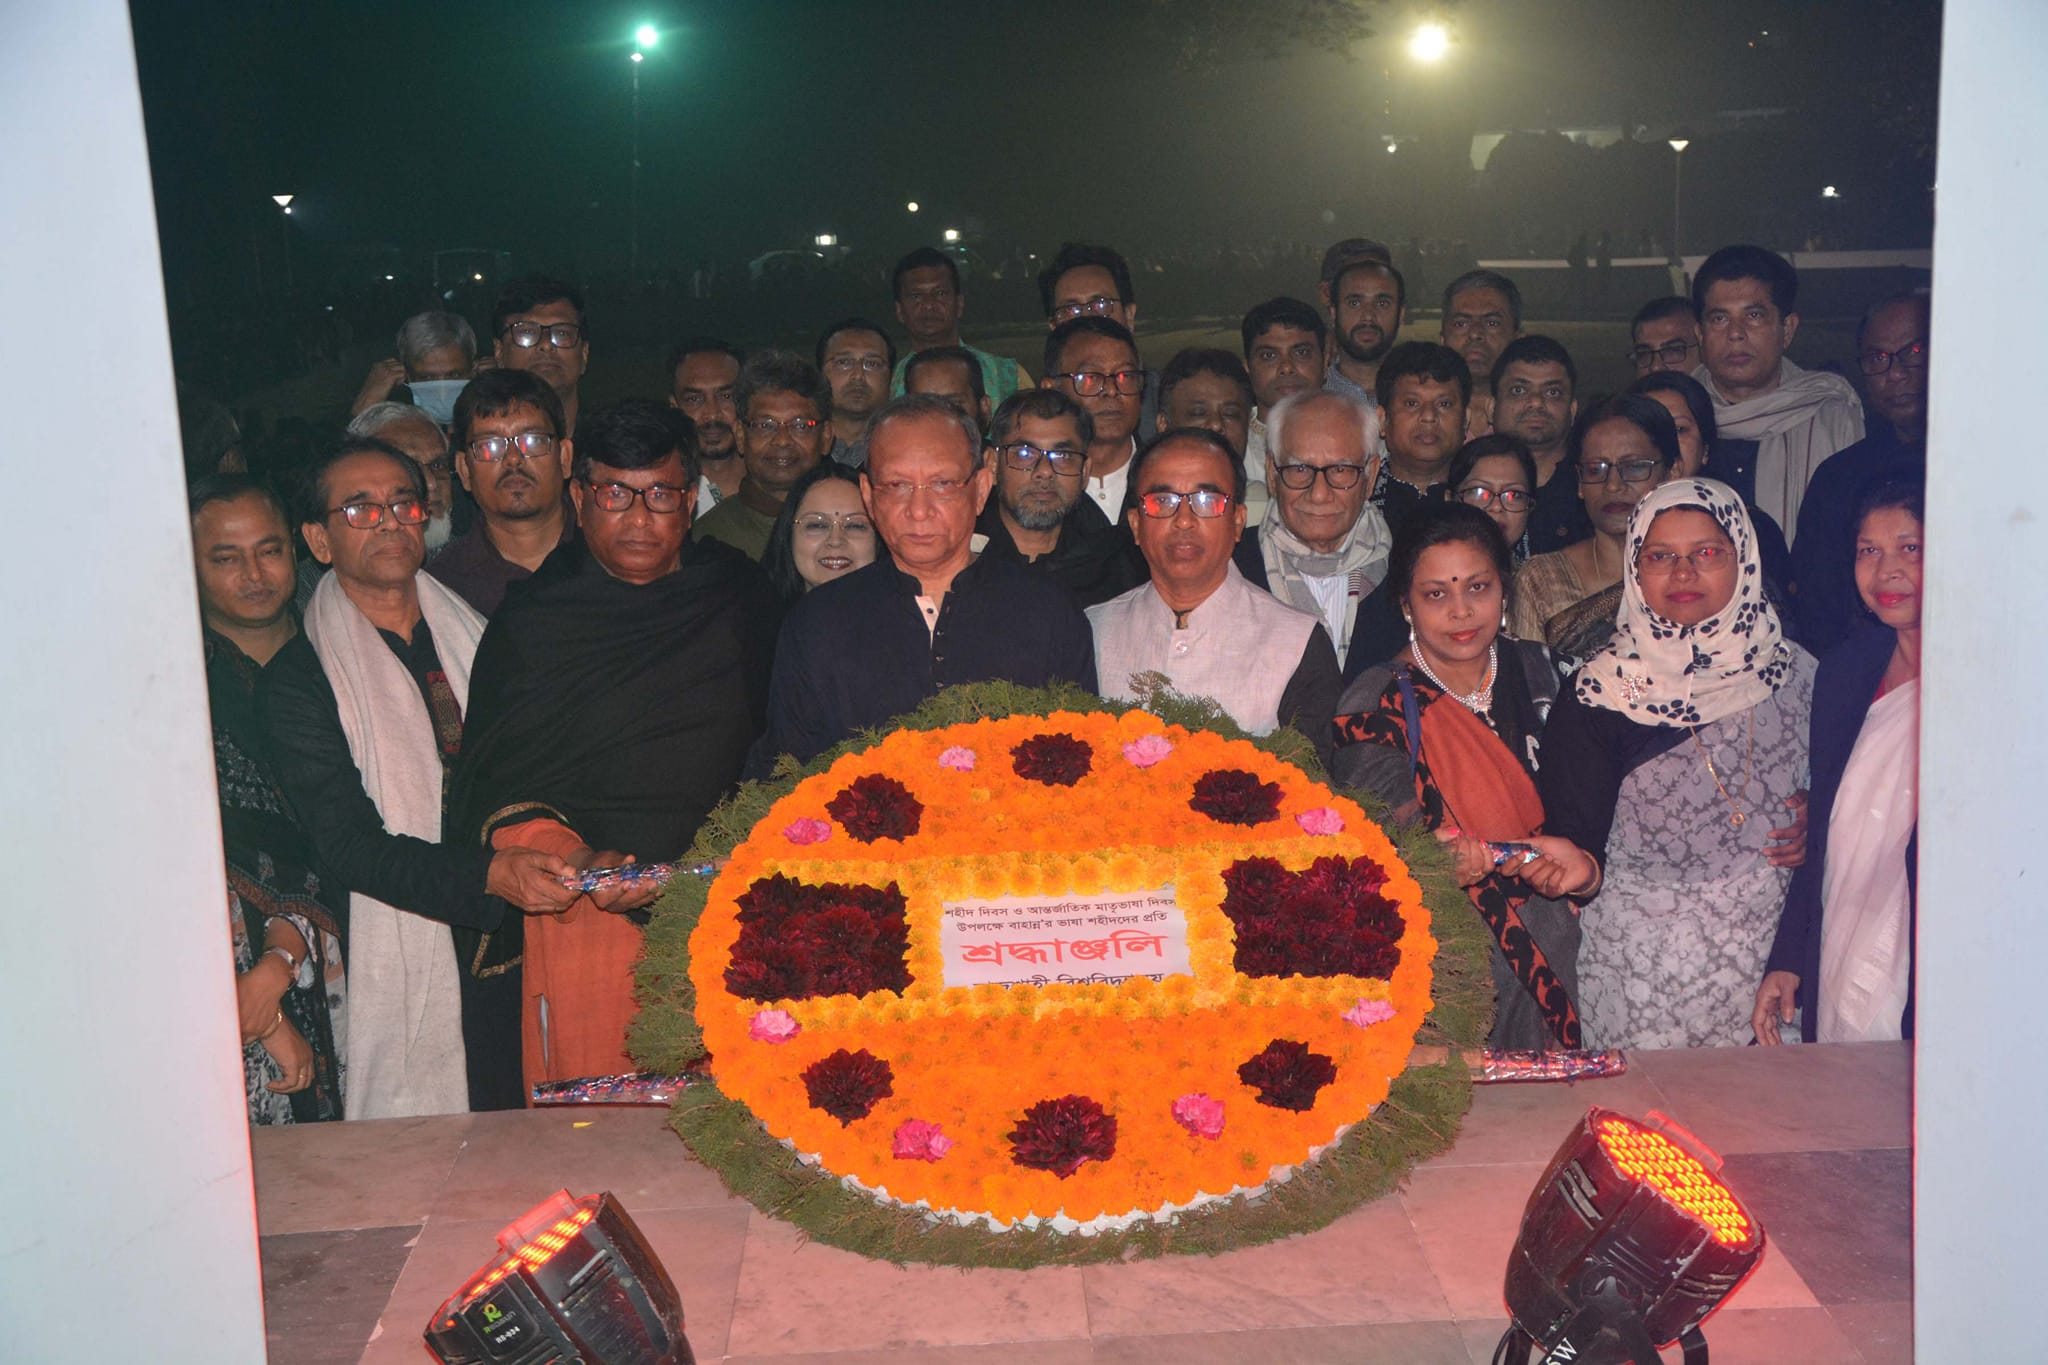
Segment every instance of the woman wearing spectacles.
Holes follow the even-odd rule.
[[[1567,672],[1604,638],[1619,604],[1625,554],[1625,538],[1631,514],[1644,497],[1674,476],[1682,458],[1674,422],[1661,403],[1640,395],[1623,394],[1594,405],[1579,416],[1567,446],[1568,471],[1577,481],[1581,502],[1594,529],[1591,535],[1561,550],[1531,557],[1518,573],[1510,626],[1518,637],[1545,642],[1561,672]]]
[[[1454,457],[1446,474],[1454,501],[1479,509],[1499,526],[1518,566],[1528,557],[1525,531],[1534,507],[1538,479],[1533,455],[1522,439],[1501,432],[1467,442]]]
[[[877,557],[879,542],[859,493],[858,472],[828,459],[800,477],[792,487],[770,533],[762,561],[764,572],[784,603],[793,603],[814,587],[868,565]]]
[[[1405,521],[1394,537],[1386,584],[1408,622],[1410,643],[1389,662],[1362,672],[1339,700],[1333,775],[1385,799],[1399,820],[1419,820],[1451,848],[1458,879],[1493,939],[1492,968],[1497,1004],[1491,1047],[1538,1050],[1581,1046],[1581,1029],[1574,997],[1579,931],[1575,912],[1561,897],[1540,893],[1520,875],[1526,855],[1498,862],[1486,841],[1521,843],[1563,857],[1577,851],[1544,836],[1544,809],[1535,784],[1538,741],[1558,683],[1542,646],[1505,637],[1501,628],[1512,569],[1508,545],[1495,520],[1475,507],[1428,505]]]
[[[1640,499],[1627,526],[1620,615],[1613,638],[1562,690],[1545,728],[1539,784],[1549,832],[1570,843],[1566,856],[1538,858],[1522,875],[1540,890],[1584,903],[1577,985],[1587,1047],[1741,1046],[1751,1040],[1755,996],[1792,876],[1806,849],[1803,809],[1815,661],[1783,636],[1778,614],[1764,593],[1754,530],[1737,496],[1725,484],[1695,479],[1668,482]],[[1789,809],[1796,817],[1783,828],[1771,828]]]

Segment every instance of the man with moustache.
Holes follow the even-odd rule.
[[[921,246],[898,260],[891,275],[896,317],[910,335],[910,353],[939,347],[964,345],[958,328],[967,302],[955,258],[935,248]],[[1020,388],[1031,386],[1031,378],[1016,361],[968,346],[983,370],[983,389],[992,402],[999,402]],[[903,393],[903,362],[898,363],[891,390],[897,394]]]
[[[426,570],[486,618],[496,613],[510,585],[530,576],[555,550],[575,536],[563,489],[573,456],[573,444],[564,434],[564,416],[556,392],[532,373],[518,370],[488,370],[465,388],[455,407],[456,467],[460,479],[478,505],[481,518],[430,562]]]
[[[1190,348],[1177,352],[1159,373],[1159,410],[1152,429],[1154,434],[1180,427],[1201,427],[1223,436],[1246,465],[1247,485],[1243,502],[1249,527],[1258,525],[1269,507],[1263,460],[1255,467],[1245,461],[1255,400],[1249,375],[1238,358],[1222,348]]]
[[[1038,284],[1049,331],[1080,316],[1097,316],[1116,321],[1135,336],[1138,309],[1131,269],[1122,254],[1107,246],[1066,241],[1038,276]],[[1138,429],[1141,434],[1153,431],[1160,400],[1160,373],[1147,368]]]
[[[685,340],[671,355],[668,368],[671,378],[671,404],[694,422],[702,455],[695,513],[700,518],[718,503],[738,493],[744,470],[737,448],[736,384],[746,357],[742,351],[721,339],[701,336]]]
[[[1093,438],[1089,448],[1084,490],[1113,524],[1121,521],[1129,463],[1136,449],[1145,377],[1132,334],[1116,320],[1085,314],[1059,325],[1048,335],[1044,351],[1045,376],[1041,385],[1065,393],[1088,411],[1093,425]]]
[[[737,495],[721,502],[695,523],[695,537],[725,542],[759,563],[785,499],[796,481],[818,464],[831,438],[831,389],[811,362],[787,351],[757,353],[742,369],[737,386],[738,443],[745,470]]]
[[[1489,269],[1476,269],[1453,279],[1444,291],[1440,343],[1460,356],[1467,369],[1466,392],[1478,398],[1467,403],[1465,440],[1491,432],[1492,400],[1486,386],[1503,350],[1522,330],[1522,299],[1518,288],[1510,278]]]
[[[1471,400],[1471,377],[1464,357],[1446,347],[1424,341],[1397,345],[1382,362],[1376,379],[1387,457],[1372,498],[1392,528],[1398,528],[1412,510],[1424,502],[1444,502],[1448,489],[1444,480],[1449,463],[1466,438],[1468,406]]]
[[[1143,565],[1126,533],[1110,523],[1094,501],[1082,495],[1087,452],[1094,429],[1088,412],[1059,390],[1033,387],[1012,395],[997,409],[989,430],[990,459],[995,469],[994,492],[975,524],[983,540],[982,559],[1014,559],[1052,577],[1084,607],[1113,597],[1144,579]]]
[[[982,385],[982,375],[972,353],[963,347],[943,347],[917,352],[905,361],[903,373],[905,393],[933,396],[946,401],[986,431],[990,417],[990,404]]]
[[[630,400],[587,414],[579,431],[571,486],[580,532],[578,548],[555,558],[493,618],[475,655],[463,748],[450,791],[454,837],[486,847],[539,849],[579,869],[683,857],[704,818],[729,793],[762,723],[778,607],[763,575],[730,546],[688,540],[696,456],[693,426],[677,410],[651,400]],[[579,897],[564,913],[527,923],[522,966],[525,1084],[632,1070],[624,1035],[634,1011],[631,970],[641,948],[641,924],[628,916],[654,899],[660,888],[647,883]]]
[[[1113,700],[1143,700],[1137,681],[1143,674],[1163,674],[1177,693],[1213,699],[1238,725],[1258,736],[1290,724],[1309,738],[1326,763],[1332,747],[1331,723],[1342,684],[1334,648],[1317,615],[1288,606],[1248,583],[1231,558],[1246,525],[1241,500],[1246,478],[1236,453],[1219,435],[1205,429],[1179,428],[1156,436],[1133,461],[1133,501],[1126,520],[1149,568],[1149,582],[1088,610],[1103,695]]]
[[[865,429],[868,421],[888,399],[891,375],[897,359],[894,342],[878,324],[855,316],[829,325],[820,335],[816,347],[816,363],[832,389],[832,438],[827,457],[849,468],[862,468],[866,458]]]
[[[421,572],[426,493],[417,465],[393,447],[370,438],[348,438],[309,470],[300,532],[314,558],[333,567],[316,589],[301,632],[280,649],[257,685],[257,709],[283,791],[305,823],[323,887],[348,894],[349,1001],[345,1048],[347,1118],[396,1117],[520,1106],[524,1098],[518,1071],[518,914],[506,916],[506,903],[531,912],[560,912],[573,899],[560,883],[571,867],[551,854],[442,840],[445,786],[460,750],[471,663],[485,622],[448,588]]]
[[[1553,338],[1525,334],[1504,348],[1489,381],[1494,402],[1493,431],[1518,437],[1529,447],[1536,465],[1538,484],[1524,536],[1528,555],[1560,550],[1592,533],[1578,490],[1576,479],[1565,456],[1571,425],[1577,414],[1575,366],[1567,350]]]
[[[1405,318],[1405,282],[1400,273],[1387,263],[1366,259],[1343,268],[1330,284],[1331,333],[1336,345],[1322,386],[1367,403],[1376,403],[1375,386],[1379,365],[1394,345]]]
[[[749,760],[749,775],[766,774],[780,753],[807,761],[860,731],[904,714],[946,686],[999,678],[1034,687],[1066,682],[1092,692],[1096,682],[1092,644],[1085,615],[1057,583],[1011,559],[973,553],[973,528],[994,484],[979,430],[948,403],[926,396],[910,395],[892,401],[869,424],[869,462],[861,477],[862,497],[889,555],[805,593],[786,617],[777,645],[766,735]]]
[[[1673,295],[1651,300],[1638,309],[1631,322],[1631,346],[1628,357],[1638,377],[1665,370],[1689,375],[1699,362],[1701,342],[1699,323],[1691,299]]]
[[[1246,456],[1248,473],[1264,469],[1268,451],[1267,416],[1284,398],[1323,387],[1327,360],[1327,325],[1319,312],[1304,301],[1279,295],[1256,306],[1243,317],[1240,330],[1244,358],[1257,409],[1247,429]]]
[[[1864,490],[1881,477],[1924,480],[1931,297],[1924,289],[1883,298],[1866,311],[1857,332],[1857,361],[1864,378],[1866,408],[1872,420],[1866,437],[1826,459],[1815,471],[1802,503],[1793,562],[1801,645],[1821,654],[1846,637],[1859,612],[1860,600],[1854,582],[1855,508]]]
[[[532,372],[555,390],[563,411],[562,433],[573,434],[578,414],[578,390],[589,360],[589,339],[582,295],[568,284],[542,276],[528,276],[508,282],[498,296],[491,318],[497,367]]]
[[[1745,502],[1756,504],[1796,537],[1799,511],[1812,473],[1830,456],[1864,437],[1863,410],[1850,383],[1831,372],[1805,370],[1785,357],[1798,328],[1796,269],[1778,254],[1750,244],[1720,248],[1705,260],[1694,278],[1693,299],[1701,323],[1703,363],[1693,373],[1714,399],[1717,433],[1708,458],[1706,475],[1730,485]]]
[[[447,545],[452,537],[453,473],[448,434],[432,414],[411,404],[385,400],[365,408],[352,419],[345,430],[348,435],[380,438],[393,444],[419,463],[427,479],[430,517],[423,537],[430,557]]]

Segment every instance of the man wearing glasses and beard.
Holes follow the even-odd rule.
[[[588,414],[578,432],[571,485],[580,542],[550,559],[494,616],[476,653],[464,746],[450,792],[451,834],[471,846],[544,852],[578,871],[679,859],[707,814],[731,791],[762,720],[778,609],[765,578],[743,554],[727,545],[690,539],[698,455],[693,425],[676,408],[651,400],[628,400]],[[524,1085],[631,1070],[624,1037],[633,1012],[632,965],[642,946],[638,912],[660,892],[659,884],[640,881],[577,895],[564,912],[525,924],[521,1022]]]
[[[772,772],[775,757],[786,752],[805,762],[858,732],[905,713],[948,685],[1001,679],[1036,687],[1062,681],[1095,690],[1094,652],[1085,615],[1058,583],[1011,557],[974,554],[974,527],[995,481],[978,428],[946,400],[908,394],[888,404],[870,423],[868,463],[861,476],[862,499],[889,555],[813,589],[790,610],[777,645],[766,735],[747,765],[750,777]]]

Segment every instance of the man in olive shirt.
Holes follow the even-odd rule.
[[[738,445],[745,469],[737,494],[704,513],[692,533],[697,539],[721,540],[760,562],[786,496],[795,483],[819,463],[832,441],[831,389],[815,366],[791,352],[771,351],[753,356],[741,370],[736,396]]]

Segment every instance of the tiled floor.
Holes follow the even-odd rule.
[[[648,1109],[559,1110],[258,1131],[254,1140],[273,1363],[429,1362],[419,1334],[442,1299],[491,1256],[497,1229],[556,1189],[613,1191],[633,1215],[679,1287],[697,1359],[770,1365],[1049,1365],[1242,1362],[1486,1365],[1505,1326],[1500,1284],[1523,1204],[1549,1156],[1588,1104],[1670,1114],[1727,1158],[1725,1174],[1771,1237],[1764,1264],[1706,1327],[1716,1365],[1896,1365],[1910,1360],[1910,1051],[1901,1045],[1637,1054],[1627,1077],[1579,1085],[1482,1087],[1453,1150],[1417,1168],[1401,1190],[1315,1233],[1219,1256],[1018,1272],[895,1267],[815,1244],[731,1197]]]

